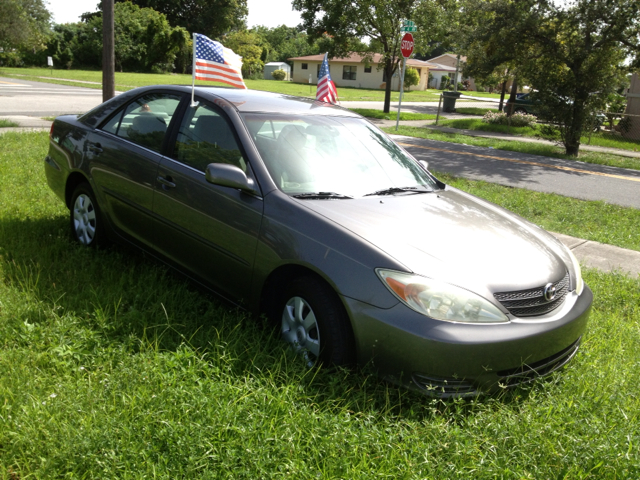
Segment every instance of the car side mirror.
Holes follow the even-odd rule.
[[[419,160],[418,162],[422,167],[424,170],[428,171],[428,169],[429,165],[427,161],[423,160]]]
[[[227,164],[211,163],[206,167],[205,174],[206,181],[215,185],[239,189],[247,193],[255,195],[259,195],[253,180],[247,177],[245,173],[238,167],[234,165]]]

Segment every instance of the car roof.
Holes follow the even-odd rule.
[[[278,93],[255,90],[213,86],[195,86],[196,95],[214,102],[221,98],[227,101],[241,113],[272,113],[279,114],[339,116],[359,117],[361,116],[343,107],[317,101],[312,98],[299,97]],[[80,121],[94,127],[125,103],[138,96],[155,91],[176,91],[191,94],[192,87],[188,85],[156,85],[138,88],[125,92],[98,106],[80,117]]]

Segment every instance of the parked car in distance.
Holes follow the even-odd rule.
[[[386,135],[362,117],[346,109],[286,95],[212,87],[196,87],[193,105],[190,86],[155,86],[129,90],[81,116],[67,115],[54,120],[44,166],[49,185],[69,209],[72,238],[89,248],[110,241],[134,245],[148,251],[227,300],[257,315],[264,313],[275,321],[286,345],[296,350],[305,364],[371,365],[387,380],[439,397],[475,395],[525,384],[563,367],[577,352],[589,315],[593,295],[582,279],[580,267],[570,250],[544,230],[504,209],[442,183]]]
[[[520,94],[517,94],[515,101],[507,100],[504,107],[504,111],[508,113],[515,113],[535,115],[542,120],[551,120],[544,114],[544,110],[539,101],[532,97],[530,93],[524,93]],[[591,130],[595,132],[599,131],[606,121],[606,116],[601,113],[597,113],[593,119]]]

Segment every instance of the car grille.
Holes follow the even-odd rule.
[[[473,384],[464,380],[452,378],[432,377],[417,373],[413,373],[412,378],[415,385],[429,395],[435,397],[442,398],[466,396],[474,396],[479,393]]]
[[[529,364],[525,364],[514,369],[499,371],[497,373],[500,378],[500,384],[506,387],[513,387],[531,382],[540,377],[548,375],[557,370],[565,366],[576,354],[580,345],[581,337],[572,344],[559,352],[551,356],[536,362]]]
[[[555,296],[551,301],[547,301],[544,296],[544,292],[545,286],[538,287],[533,289],[510,292],[495,293],[494,296],[512,315],[519,317],[526,317],[542,315],[552,311],[561,305],[569,290],[569,275],[567,272],[562,280],[552,283],[556,290]]]

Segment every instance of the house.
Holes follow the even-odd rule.
[[[367,63],[363,54],[353,53],[346,57],[340,58],[332,58],[328,60],[332,79],[337,87],[349,87],[375,89],[381,89],[385,88],[386,79],[382,68],[378,69],[383,60],[383,55],[375,53]],[[319,70],[325,55],[322,54],[289,58],[293,63],[293,70],[292,77],[294,82],[303,83],[317,84]],[[407,68],[412,67],[418,70],[420,80],[418,85],[411,88],[424,91],[427,87],[430,63],[413,59],[407,59]],[[392,78],[392,89],[399,90],[399,72]]]
[[[264,65],[264,74],[263,78],[267,80],[273,80],[272,72],[276,70],[283,70],[286,72],[286,76],[284,80],[291,80],[291,67],[287,63],[283,62],[270,62]]]
[[[437,65],[429,69],[432,74],[432,80],[428,87],[435,88],[441,88],[442,76],[447,75],[451,80],[455,75],[457,60],[457,55],[447,53],[427,60],[425,61]],[[460,56],[460,61],[458,77],[458,82],[462,82],[464,80],[469,80],[471,85],[471,89],[475,91],[476,87],[473,78],[463,78],[462,72],[464,63],[466,62],[467,58],[466,56]]]

